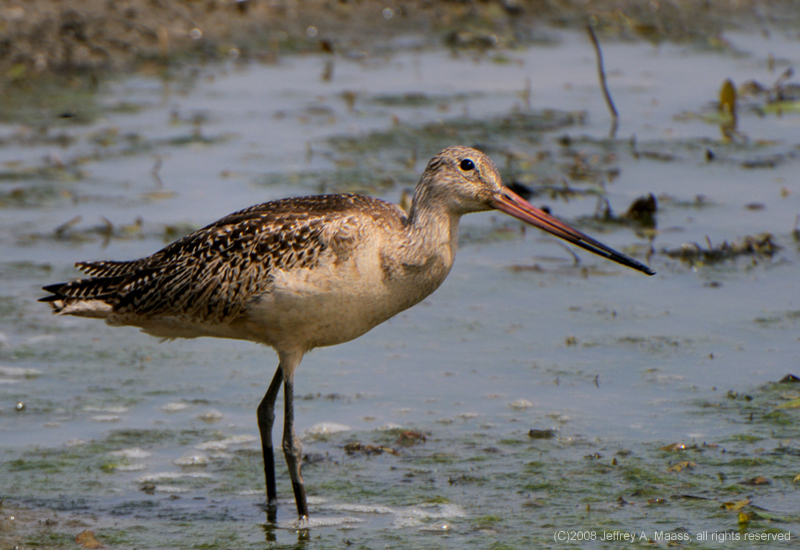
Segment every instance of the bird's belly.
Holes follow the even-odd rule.
[[[279,349],[301,349],[305,351],[313,348],[338,344],[357,338],[395,314],[395,312],[381,314],[368,310],[369,303],[362,302],[356,297],[351,297],[335,299],[331,296],[322,295],[298,301],[285,297],[264,300],[263,307],[253,308],[247,318],[248,330],[255,338]]]
[[[283,350],[296,349],[309,350],[314,348],[338,344],[357,338],[404,309],[393,304],[378,292],[346,293],[323,292],[303,295],[283,292],[275,292],[258,298],[241,322],[253,339]]]
[[[290,283],[284,284],[278,280],[271,291],[255,299],[241,320],[236,323],[250,335],[246,338],[265,343],[279,350],[298,350],[307,351],[313,348],[334,345],[355,339],[397,314],[419,302],[437,287],[440,281],[426,285],[421,284],[417,281],[396,281],[391,285],[382,277],[363,269],[349,272],[307,273],[305,278],[294,275]]]

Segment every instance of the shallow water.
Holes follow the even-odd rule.
[[[621,116],[616,140],[609,139],[610,119],[597,85],[593,52],[582,35],[554,34],[548,44],[498,55],[431,51],[358,59],[336,58],[328,81],[325,56],[288,57],[270,65],[211,66],[168,80],[137,76],[108,85],[99,95],[103,116],[86,125],[65,121],[42,132],[25,126],[1,126],[0,234],[0,499],[37,519],[54,513],[57,523],[28,537],[28,546],[66,546],[86,526],[110,547],[204,547],[339,546],[527,548],[535,546],[615,547],[615,542],[554,540],[557,533],[637,532],[664,542],[664,533],[689,534],[692,547],[705,547],[701,533],[799,533],[797,384],[774,384],[798,368],[797,240],[793,231],[800,206],[797,112],[759,114],[764,100],[744,97],[739,104],[738,135],[726,143],[713,117],[722,81],[771,83],[800,60],[798,41],[780,36],[729,35],[731,48],[703,51],[681,45],[603,44],[611,91]],[[313,519],[325,524],[297,534],[286,471],[279,464],[280,523],[264,527],[262,470],[254,411],[278,363],[273,352],[250,343],[207,340],[160,343],[134,330],[113,328],[88,320],[54,317],[37,300],[42,285],[75,277],[73,261],[138,258],[233,210],[275,198],[326,191],[360,191],[398,202],[437,150],[457,142],[482,147],[506,175],[541,191],[531,201],[649,263],[659,274],[650,278],[579,251],[579,259],[554,241],[499,214],[470,215],[463,220],[460,256],[447,282],[432,297],[354,342],[308,354],[297,374],[297,422],[309,460],[304,469]],[[710,246],[767,231],[781,248],[774,255],[744,255],[722,262],[681,261],[666,254],[686,243]],[[656,229],[594,219],[599,194],[618,215],[647,192],[659,197]],[[580,191],[567,201],[550,196],[543,187],[564,185]],[[345,450],[355,441],[398,451],[379,453]],[[553,430],[551,439],[533,438],[530,429]],[[14,524],[5,518],[3,536],[14,537]],[[764,545],[789,547],[782,539]]]

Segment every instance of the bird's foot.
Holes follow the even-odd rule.
[[[268,499],[265,506],[265,510],[267,514],[267,521],[270,523],[277,523],[277,516],[278,504],[277,499]]]

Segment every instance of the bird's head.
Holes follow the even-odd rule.
[[[453,146],[440,151],[428,164],[415,193],[418,202],[424,199],[428,203],[443,207],[452,214],[461,215],[495,208],[493,201],[502,188],[502,180],[496,167],[488,156],[473,148],[462,146]]]
[[[496,209],[596,254],[650,275],[656,273],[647,266],[607,246],[560,221],[532,205],[503,184],[497,168],[490,158],[478,150],[463,146],[453,146],[440,151],[429,163],[416,189],[411,217],[416,209],[443,210],[451,216],[460,216],[468,213]]]

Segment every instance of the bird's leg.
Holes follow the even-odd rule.
[[[279,366],[265,395],[257,409],[257,416],[262,445],[263,460],[266,483],[268,521],[274,522],[276,520],[277,500],[274,453],[273,448],[272,433],[275,417],[274,409],[277,396],[283,380],[283,373],[281,367]]]
[[[302,455],[302,448],[299,438],[295,435],[293,404],[293,369],[288,372],[284,369],[284,397],[285,401],[284,430],[282,446],[291,477],[298,513],[301,520],[308,518],[308,509],[303,481],[300,470]]]

